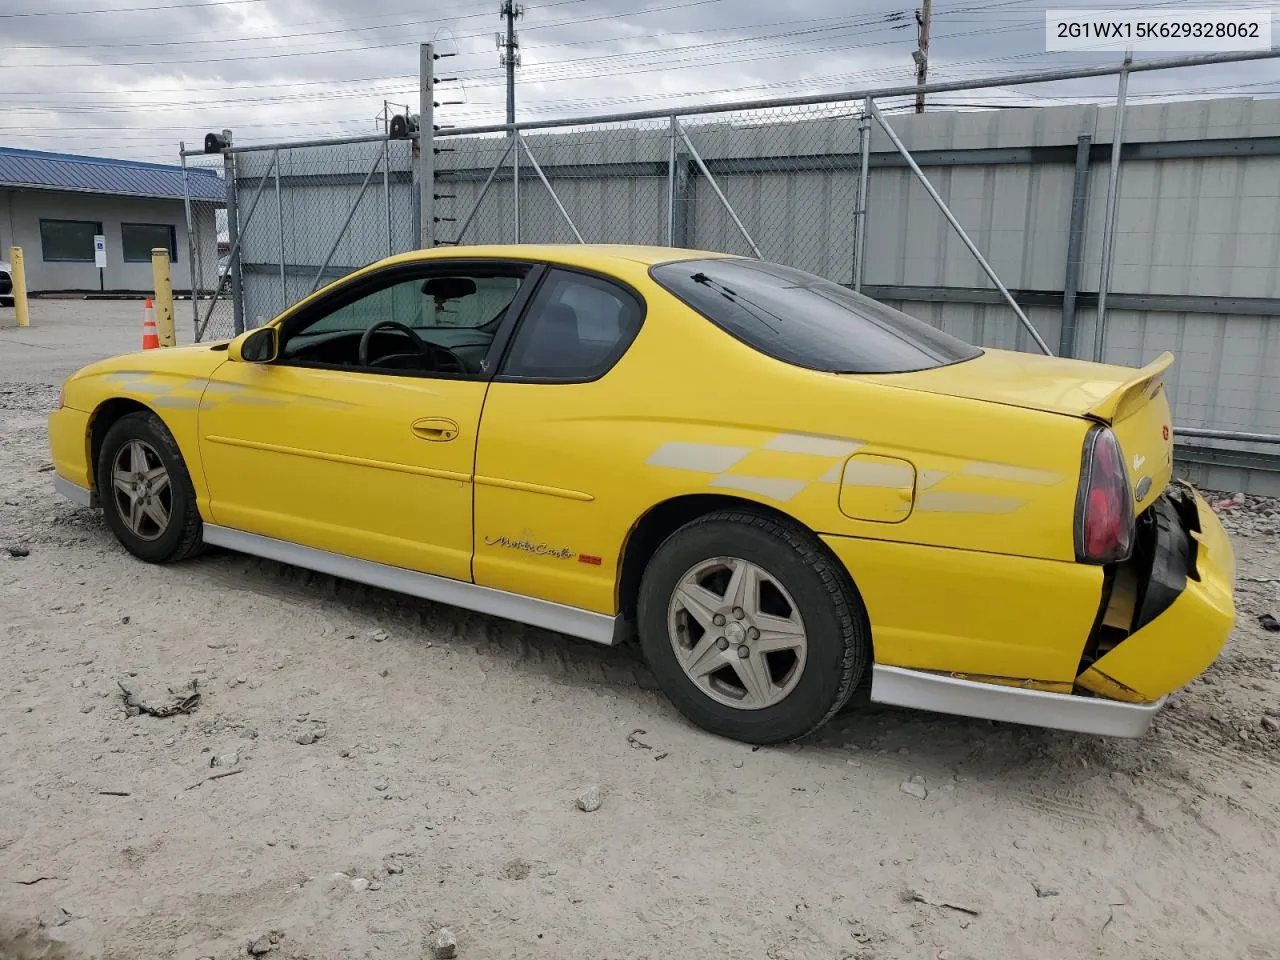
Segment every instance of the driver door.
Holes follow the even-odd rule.
[[[344,285],[281,318],[277,359],[268,363],[226,361],[215,371],[202,398],[199,417],[200,442],[212,523],[322,550],[465,581],[471,580],[472,534],[472,487],[477,431],[492,364],[489,355],[506,311],[525,289],[530,265],[488,263],[466,267],[443,260],[382,270]]]

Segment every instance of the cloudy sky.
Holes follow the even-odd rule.
[[[9,0],[0,6],[0,145],[172,162],[179,138],[196,145],[207,131],[232,128],[241,143],[372,133],[384,100],[417,103],[417,44],[428,39],[457,56],[439,62],[439,74],[462,79],[441,89],[439,100],[459,101],[441,109],[438,122],[462,125],[503,121],[505,92],[493,34],[501,28],[495,0],[135,0]],[[523,63],[517,78],[518,118],[525,119],[820,92],[913,82],[914,0],[655,0],[530,0],[518,25]],[[1019,0],[935,0],[929,79],[962,79],[1118,61],[1117,54],[1045,54],[1044,4]],[[1132,96],[1280,96],[1280,60],[1134,76]],[[937,105],[1058,103],[1113,97],[1116,80],[1106,79],[938,96]],[[1150,0],[1143,7],[1267,8],[1256,0]],[[1137,5],[1106,0],[1055,0],[1050,7],[1127,8]]]

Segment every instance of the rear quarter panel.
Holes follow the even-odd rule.
[[[477,582],[594,610],[616,612],[619,569],[631,531],[650,509],[675,497],[714,493],[756,502],[791,516],[819,534],[1062,561],[1074,560],[1072,521],[1085,423],[1076,418],[921,393],[850,377],[818,373],[779,363],[737,341],[657,287],[640,264],[615,271],[644,294],[649,315],[633,346],[609,374],[590,384],[493,383],[486,402],[477,458],[475,575]],[[841,478],[859,453],[906,461],[914,467],[908,510],[893,523],[849,517],[840,510]]]
[[[732,494],[782,509],[818,532],[1048,559],[1074,560],[1073,522],[1082,447],[1088,424],[1083,419],[999,404],[918,392],[854,376],[825,374],[786,365],[745,346],[652,284],[644,289],[652,315],[622,367],[609,377],[608,406],[615,406],[622,464],[654,490]],[[840,484],[898,486],[902,478],[862,468],[866,461],[908,463],[914,470],[902,511],[891,521],[846,515],[840,508]]]

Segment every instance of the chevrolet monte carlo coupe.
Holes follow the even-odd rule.
[[[1190,682],[1215,659],[1233,624],[1234,553],[1217,518],[1193,488],[1173,481],[1170,409],[1163,383],[1168,353],[1140,370],[975,347],[851,290],[787,266],[707,252],[645,247],[513,245],[435,249],[385,259],[334,283],[232,341],[149,351],[91,364],[69,378],[49,425],[56,488],[79,504],[99,506],[125,549],[147,562],[177,561],[211,544],[609,644],[636,637],[665,695],[698,726],[755,744],[799,739],[839,712],[866,679],[873,702],[1106,735],[1141,736],[1169,693]]]

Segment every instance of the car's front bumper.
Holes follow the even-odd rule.
[[[54,467],[54,485],[57,492],[78,503],[88,506],[97,505],[89,462],[90,455],[88,437],[90,414],[67,406],[61,406],[50,414],[48,420],[48,429],[50,456]]]
[[[86,507],[97,507],[97,498],[94,492],[70,481],[55,473],[53,483],[55,491],[73,502]]]

